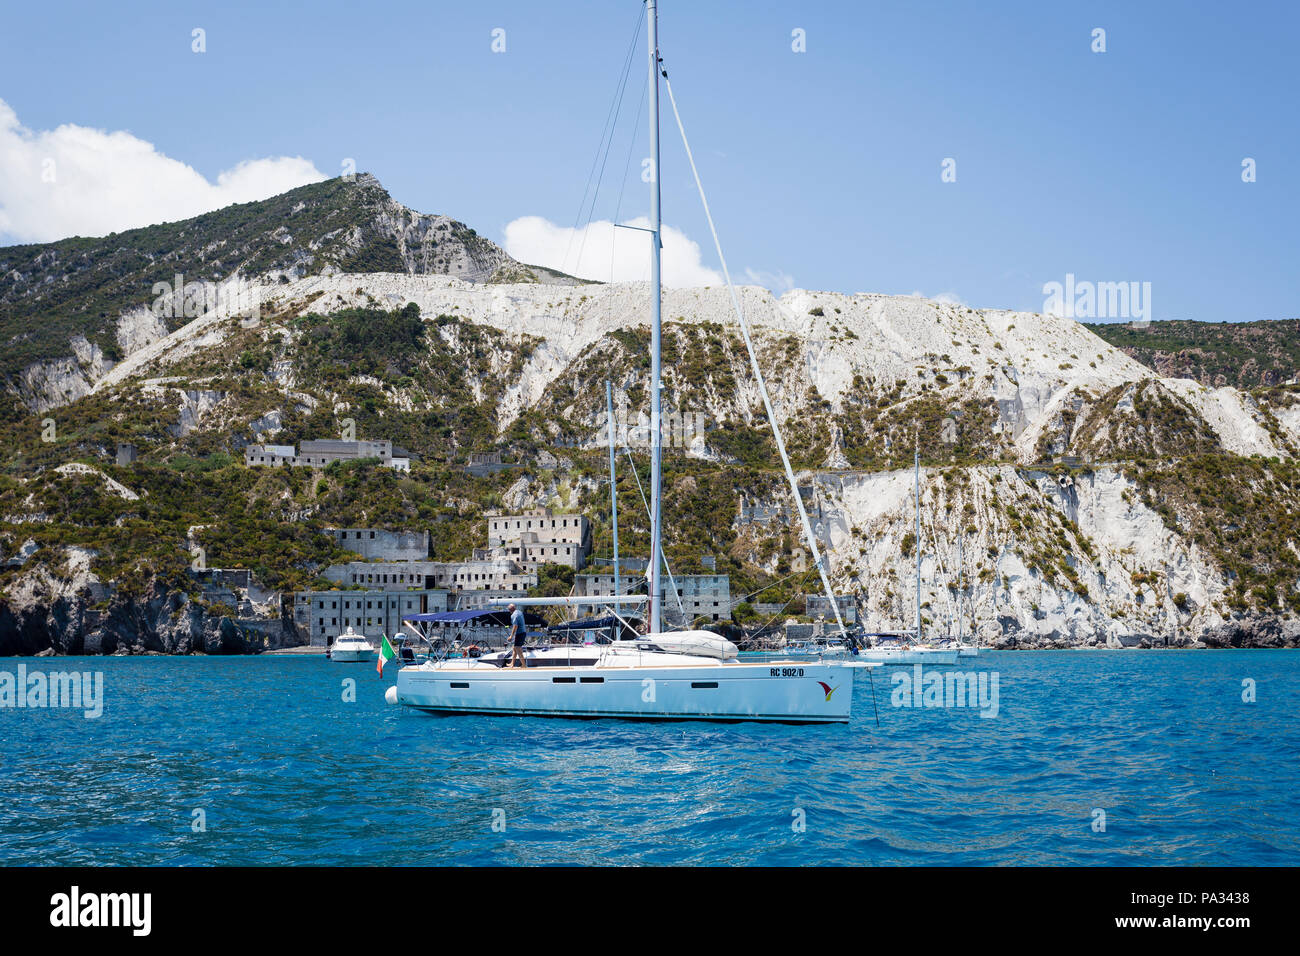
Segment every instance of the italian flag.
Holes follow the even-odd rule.
[[[377,671],[382,678],[384,665],[397,656],[395,651],[386,634],[381,637],[381,646],[378,653],[377,664]]]

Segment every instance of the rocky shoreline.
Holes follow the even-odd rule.
[[[286,606],[279,618],[237,618],[196,600],[190,595],[155,582],[144,595],[129,596],[117,592],[106,602],[93,603],[95,595],[89,588],[73,593],[57,588],[40,599],[15,603],[0,597],[0,657],[92,655],[245,655],[305,646],[310,642]],[[1055,632],[1038,633],[1018,627],[1008,619],[996,635],[982,634],[980,645],[991,650],[1144,649],[1269,649],[1300,648],[1300,620],[1254,615],[1219,623],[1194,636],[1142,634],[1080,639]],[[742,645],[753,643],[737,633]]]
[[[156,582],[141,596],[112,595],[105,606],[92,605],[93,594],[89,590],[51,595],[48,601],[26,602],[20,607],[0,597],[0,656],[131,655],[241,655],[306,644],[308,639],[284,612],[279,619],[243,619],[213,610],[182,591],[170,590]]]
[[[1064,637],[1026,633],[1006,633],[983,645],[994,650],[1113,649],[1275,649],[1300,648],[1300,621],[1270,616],[1258,616],[1227,621],[1209,628],[1196,637],[1135,634],[1104,640],[1094,638],[1087,641],[1073,640]]]
[[[1049,650],[1276,649],[1300,648],[1300,620],[1262,615],[1228,620],[1204,629],[1198,636],[1177,635],[1173,636],[1137,633],[1106,637],[1074,637],[1053,631],[1037,632],[1022,628],[1014,618],[999,618],[1000,625],[986,625],[982,630],[978,645],[987,650]],[[771,641],[770,635],[751,635],[738,637],[742,650],[780,651],[779,645]]]

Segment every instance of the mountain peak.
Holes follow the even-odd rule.
[[[450,276],[470,282],[501,281],[575,282],[570,277],[517,262],[504,249],[461,222],[447,216],[415,212],[394,199],[372,173],[361,173],[302,186],[265,200],[236,204],[185,220],[154,225],[100,237],[75,237],[48,243],[0,248],[0,339],[6,346],[0,369],[13,391],[16,377],[34,363],[62,360],[80,348],[111,364],[123,356],[117,333],[120,316],[151,305],[161,284],[219,283],[238,276],[251,281],[286,282],[312,275],[383,273]],[[165,318],[166,331],[174,331],[186,318]]]

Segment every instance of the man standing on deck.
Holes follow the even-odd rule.
[[[523,650],[527,635],[524,615],[522,611],[516,608],[515,603],[509,604],[511,628],[509,637],[512,642],[513,648],[511,662],[505,666],[512,667],[516,666],[527,667],[523,654]]]

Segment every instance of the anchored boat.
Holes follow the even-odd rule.
[[[431,713],[538,715],[564,717],[815,723],[847,722],[851,716],[853,668],[836,662],[796,661],[749,663],[665,651],[653,636],[603,645],[536,648],[526,652],[527,667],[508,667],[510,653],[501,652],[474,659],[450,659],[402,669],[390,696],[398,703]]]
[[[917,450],[914,461],[915,530],[915,624],[913,632],[899,631],[879,632],[862,635],[866,646],[859,650],[859,655],[863,660],[892,665],[911,665],[918,664],[947,665],[956,664],[959,656],[963,656],[959,645],[945,647],[928,644],[922,639],[921,588],[921,570],[922,546],[920,509],[919,454]]]
[[[339,635],[329,647],[329,656],[332,661],[340,663],[364,663],[373,661],[376,653],[375,649],[364,635],[356,634],[350,625],[344,633]]]
[[[847,657],[853,654],[853,649],[842,640],[837,639],[797,640],[787,644],[782,653],[791,656],[804,657],[809,656],[821,658],[838,658]]]
[[[915,664],[946,665],[956,664],[960,654],[956,647],[934,647],[912,641],[912,632],[880,632],[863,635],[867,645],[859,650],[859,658],[888,665],[911,665]]]
[[[649,503],[651,539],[646,595],[617,594],[606,598],[520,598],[515,605],[603,603],[610,606],[648,603],[647,634],[606,644],[533,647],[524,650],[525,667],[510,667],[511,654],[505,651],[474,658],[441,659],[403,668],[387,694],[389,701],[426,712],[450,714],[506,714],[563,717],[815,723],[846,723],[851,716],[853,678],[857,669],[880,666],[872,662],[815,660],[740,661],[735,644],[707,630],[661,628],[662,506],[660,188],[657,174],[651,181],[650,269],[651,273],[651,497]],[[844,628],[757,361],[746,318],[740,308],[719,245],[718,252],[758,385],[809,545],[840,627]],[[673,94],[658,53],[656,0],[647,0],[652,168],[659,169],[659,79],[662,74],[670,100]],[[698,187],[700,182],[683,129],[683,140]]]

